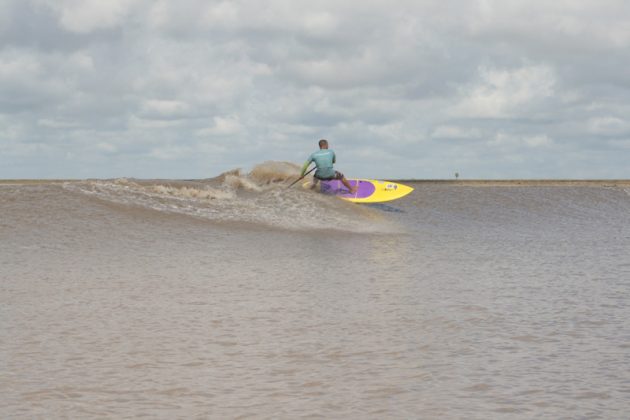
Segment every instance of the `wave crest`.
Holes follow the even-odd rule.
[[[65,183],[64,188],[112,202],[165,212],[189,215],[218,222],[232,222],[264,225],[277,228],[293,230],[330,230],[372,233],[391,233],[399,231],[377,210],[350,203],[295,186],[287,189],[288,184],[299,177],[300,166],[287,162],[264,162],[254,167],[249,173],[245,174],[239,169],[228,171],[214,178],[202,180],[143,180],[122,178],[111,180],[94,180]]]

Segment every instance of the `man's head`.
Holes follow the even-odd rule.
[[[320,149],[328,149],[328,141],[324,139],[320,139],[322,140],[319,140],[319,145]]]

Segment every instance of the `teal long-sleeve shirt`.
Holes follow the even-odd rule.
[[[305,163],[302,169],[301,176],[305,174],[306,170],[311,163],[315,162],[317,169],[314,176],[321,178],[332,178],[335,174],[333,167],[333,165],[336,161],[336,156],[333,150],[329,149],[320,149],[310,155],[308,159]]]

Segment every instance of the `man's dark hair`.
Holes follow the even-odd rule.
[[[319,146],[320,148],[324,146],[328,145],[328,144],[327,140],[323,139],[322,139],[320,140],[319,141]]]

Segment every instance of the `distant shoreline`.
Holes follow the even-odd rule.
[[[585,179],[581,180],[565,179],[516,179],[494,180],[475,179],[465,180],[449,180],[427,179],[396,179],[392,182],[407,183],[414,183],[444,185],[471,186],[590,186],[613,187],[630,187],[630,179]]]
[[[431,185],[473,186],[565,186],[620,187],[630,187],[630,179],[567,179],[511,179],[495,180],[473,179],[458,180],[450,179],[396,179],[392,178],[387,180],[394,182],[403,183],[415,183]],[[86,179],[0,179],[0,185],[7,184],[50,184],[68,182],[84,181]],[[165,182],[184,181],[175,179],[169,180],[164,179]],[[195,181],[188,179],[187,181]]]

